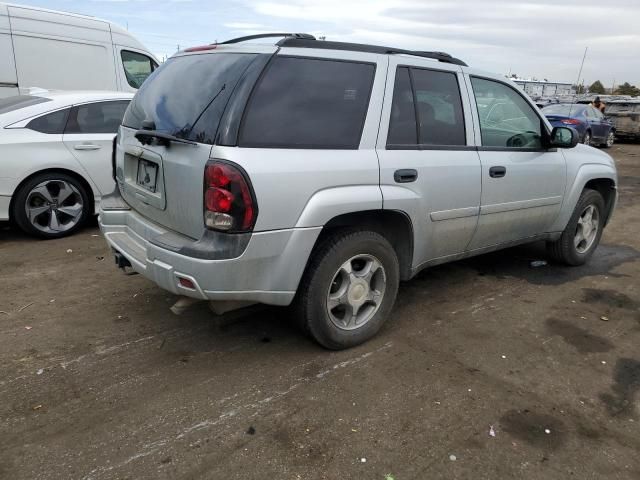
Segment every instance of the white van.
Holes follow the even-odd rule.
[[[24,6],[0,3],[0,98],[25,93],[32,87],[61,90],[106,90],[135,92],[146,78],[158,65],[158,61],[145,47],[124,29],[109,22],[91,17]]]

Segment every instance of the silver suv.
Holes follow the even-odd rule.
[[[274,45],[243,43],[255,36],[185,50],[173,56],[147,79],[128,107],[115,144],[114,169],[118,189],[100,204],[100,226],[119,266],[132,268],[174,294],[212,302],[214,309],[225,310],[253,303],[294,306],[301,327],[326,348],[339,349],[357,345],[375,335],[391,312],[400,283],[427,267],[535,240],[547,240],[552,258],[570,265],[581,265],[592,256],[616,202],[617,171],[610,155],[579,144],[575,130],[551,126],[527,96],[505,77],[477,71],[447,54],[317,40],[306,34],[275,34],[284,38]]]

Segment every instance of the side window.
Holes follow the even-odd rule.
[[[435,145],[458,146],[466,144],[466,139],[461,97],[456,75],[453,73],[419,69],[411,69],[419,128],[419,143],[425,145]]]
[[[90,133],[99,134],[103,133],[107,134],[116,133],[120,125],[129,101],[113,101],[109,102],[101,102],[82,105],[75,107],[70,116],[69,121],[65,130],[65,134],[85,134]]]
[[[157,64],[148,56],[135,52],[124,50],[121,51],[121,56],[126,78],[129,85],[134,88],[138,89],[150,74],[157,68]]]
[[[466,139],[461,98],[456,75],[452,73],[403,67],[396,69],[396,76],[387,145],[399,147],[403,145],[426,145],[453,146],[466,145]]]
[[[64,131],[70,109],[66,109],[43,115],[30,121],[26,126],[26,128],[43,133],[50,134],[62,134]]]
[[[413,93],[409,73],[409,69],[405,67],[400,67],[396,71],[394,90],[387,145],[415,145],[418,143],[417,136],[417,127]]]
[[[307,148],[358,149],[364,124],[376,68],[373,64],[344,61],[280,56],[274,59],[252,93],[240,128],[239,145],[246,147]]]
[[[482,143],[482,147],[534,148],[538,149],[542,147],[542,122],[534,109],[518,92],[507,85],[500,82],[480,78],[470,77],[476,102],[480,124]]]

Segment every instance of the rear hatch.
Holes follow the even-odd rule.
[[[203,196],[204,172],[224,110],[238,81],[247,68],[257,57],[255,53],[217,52],[175,56],[168,60],[147,79],[135,96],[125,114],[120,132],[116,160],[116,175],[121,193],[127,203],[144,216],[165,227],[196,239],[200,238],[204,229],[203,212]],[[143,129],[166,134],[187,142],[152,140],[152,144],[143,144],[134,135]]]

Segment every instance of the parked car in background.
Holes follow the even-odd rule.
[[[553,126],[568,126],[574,128],[580,135],[581,142],[587,145],[598,145],[607,148],[612,146],[615,140],[616,128],[614,124],[598,110],[590,105],[565,103],[561,104],[548,105],[541,110]]]
[[[116,142],[115,176],[119,188],[100,202],[99,224],[119,266],[137,271],[184,300],[209,300],[218,311],[255,303],[293,306],[302,329],[327,348],[338,349],[356,345],[373,336],[388,318],[401,280],[408,280],[427,267],[535,240],[547,240],[552,258],[570,265],[582,265],[593,255],[616,202],[617,173],[611,156],[579,144],[576,130],[563,125],[553,129],[532,101],[511,81],[467,67],[462,61],[442,52],[411,51],[388,47],[316,40],[310,35],[294,34],[272,45],[241,43],[256,36],[190,49],[173,56],[140,88],[126,112]]]
[[[633,99],[613,101],[609,103],[606,111],[607,115],[611,120],[615,127],[616,137],[623,139],[636,140],[640,140],[640,98],[638,99]]]
[[[92,17],[52,11],[34,7],[0,3],[0,98],[27,93],[31,87],[65,90],[107,90],[135,92],[158,65],[158,61],[143,45],[124,29],[112,23]]]
[[[70,234],[82,224],[85,219],[94,213],[102,195],[112,192],[115,186],[112,176],[112,144],[124,113],[133,94],[124,92],[58,92],[41,94],[37,96],[23,95],[0,99],[0,220],[11,220],[26,233],[46,238],[57,238]]]

